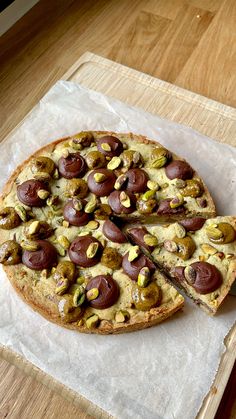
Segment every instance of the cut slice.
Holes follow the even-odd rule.
[[[225,216],[206,220],[200,217],[196,218],[183,220],[172,224],[151,226],[129,227],[127,231],[129,238],[151,256],[153,261],[170,277],[172,281],[185,290],[188,296],[192,298],[195,302],[210,313],[214,315],[228,293],[236,277],[236,217]]]

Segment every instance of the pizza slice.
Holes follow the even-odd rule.
[[[200,217],[182,220],[171,224],[150,226],[128,227],[127,233],[132,242],[138,245],[147,253],[151,256],[153,261],[167,274],[172,281],[183,289],[189,297],[193,299],[196,303],[211,314],[215,314],[218,309],[227,295],[236,277],[236,218],[229,215],[206,220]]]

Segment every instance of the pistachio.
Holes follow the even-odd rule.
[[[157,202],[155,198],[153,198],[146,201],[142,200],[143,199],[138,199],[137,202],[137,209],[139,213],[144,214],[151,214],[156,206],[157,204]]]
[[[75,149],[80,150],[77,147],[81,146],[81,148],[90,146],[94,138],[92,133],[90,132],[83,131],[79,133],[74,135],[71,138],[69,142],[69,145]]]
[[[126,175],[124,174],[120,175],[116,180],[115,185],[114,183],[114,187],[116,190],[120,190],[127,180],[128,179]]]
[[[99,319],[98,315],[94,314],[93,315],[86,319],[86,327],[89,329],[97,327],[99,323]]]
[[[130,197],[123,191],[120,194],[120,201],[122,205],[126,208],[129,208],[131,205]]]
[[[176,244],[178,247],[178,251],[175,253],[176,255],[184,260],[188,260],[193,254],[196,249],[196,245],[194,241],[191,236],[186,236],[183,238],[178,238],[176,235],[173,240]]]
[[[94,179],[97,183],[101,183],[106,179],[106,175],[102,173],[95,173],[94,175]]]
[[[89,168],[90,169],[94,169],[101,168],[106,166],[106,160],[105,155],[98,151],[92,151],[88,153],[86,157],[86,162]]]
[[[85,299],[85,291],[83,287],[79,286],[78,286],[75,291],[73,295],[73,303],[74,307],[76,307],[80,306],[84,303]]]
[[[199,255],[199,261],[206,261],[206,257],[203,255]]]
[[[156,195],[156,191],[154,190],[149,190],[145,192],[142,196],[142,200],[147,201],[152,198]]]
[[[62,222],[62,226],[65,228],[68,228],[69,226],[69,222],[65,220]]]
[[[60,261],[55,269],[54,273],[53,271],[53,276],[55,280],[56,281],[57,281],[62,278],[67,278],[71,284],[73,282],[75,275],[75,266],[73,262],[69,261]]]
[[[164,183],[161,185],[160,184],[161,189],[165,189],[170,185],[166,182]]]
[[[114,156],[107,165],[107,168],[110,170],[114,170],[120,166],[121,162],[121,158],[119,157]]]
[[[110,247],[105,247],[105,248],[102,255],[101,262],[103,265],[111,269],[116,270],[114,269],[119,269],[122,263],[122,257],[118,251],[117,249]]]
[[[28,235],[31,236],[38,232],[40,229],[40,222],[37,220],[33,221],[32,221],[29,226],[28,229]]]
[[[227,253],[229,254],[226,254],[225,258],[226,256],[226,259],[230,259],[234,257],[235,257],[235,255],[231,253]]]
[[[87,257],[91,259],[92,258],[96,255],[97,252],[99,247],[99,243],[95,242],[91,242],[93,243],[90,243],[87,249],[86,253]]]
[[[90,213],[94,212],[95,208],[96,209],[98,202],[97,204],[97,200],[95,196],[92,196],[92,197],[87,203],[84,208],[85,213]]]
[[[186,185],[181,191],[182,195],[185,196],[189,196],[195,198],[201,196],[202,192],[202,185],[199,179],[189,179],[187,180],[186,181]]]
[[[22,221],[25,222],[27,221],[27,214],[26,210],[22,205],[18,204],[17,204],[14,209],[15,209],[16,212]]]
[[[104,151],[110,152],[111,150],[111,146],[107,143],[103,143],[102,142],[101,147]]]
[[[77,198],[73,198],[72,200],[73,206],[76,211],[81,211],[83,207],[83,205],[81,200]]]
[[[184,275],[188,283],[193,284],[195,282],[196,278],[196,272],[192,266],[190,265],[188,266],[186,266],[184,270]]]
[[[57,168],[56,168],[53,174],[53,178],[54,180],[58,180],[59,178],[59,172]]]
[[[44,172],[50,175],[50,177],[53,173],[55,169],[55,165],[54,161],[50,158],[45,156],[40,156],[35,158],[34,158],[31,163],[31,169],[32,173],[43,172]]]
[[[37,194],[39,198],[44,200],[44,199],[48,198],[48,197],[50,194],[50,192],[46,190],[42,189],[38,190]]]
[[[142,158],[139,152],[138,151],[130,150],[130,149],[124,151],[121,156],[123,161],[124,166],[127,170],[128,169],[132,167],[141,167],[142,165]]]
[[[91,289],[87,291],[86,296],[86,297],[88,301],[92,301],[96,299],[99,295],[99,289],[97,288],[91,288]]]
[[[59,200],[59,196],[57,195],[51,195],[51,196],[47,198],[46,203],[47,205],[51,207],[57,205]]]
[[[0,245],[0,262],[4,265],[12,265],[17,264],[21,262],[21,248],[19,244],[13,240],[8,240]]]
[[[156,181],[148,180],[147,185],[148,188],[153,191],[157,191],[159,188],[159,186],[157,182]]]
[[[217,240],[222,238],[223,237],[223,233],[220,229],[219,230],[215,224],[211,224],[207,226],[206,226],[205,230],[207,235],[209,239]]]
[[[148,267],[144,267],[139,271],[138,278],[137,282],[139,286],[145,288],[148,284],[150,280],[150,271]]]
[[[78,278],[77,276],[76,282],[79,286],[80,285],[84,284],[85,280],[85,277],[81,276],[79,276]]]
[[[156,237],[153,235],[149,234],[145,234],[143,238],[143,239],[146,245],[147,244],[149,246],[156,246],[158,245],[158,241],[157,237]]]
[[[94,213],[94,217],[99,220],[104,220],[108,218],[112,213],[111,207],[107,204],[99,204],[97,209],[96,209]]]
[[[176,197],[173,198],[170,202],[170,207],[172,208],[176,208],[180,206],[184,203],[184,199],[182,195],[183,194],[178,193],[177,192]]]
[[[49,174],[50,173],[44,172],[38,172],[34,173],[33,177],[35,178],[33,179],[45,181],[46,182],[50,181],[51,177]]]
[[[82,148],[82,144],[81,144],[75,139],[71,139],[69,142],[69,146],[73,148],[75,150],[82,150],[83,146]]]
[[[82,319],[80,319],[77,323],[78,326],[80,327],[84,325],[84,320]]]
[[[88,187],[87,182],[83,179],[74,178],[72,179],[67,180],[65,196],[66,194],[68,197],[72,197],[85,198],[88,194]]]
[[[160,156],[160,157],[152,161],[151,166],[153,168],[162,168],[167,162],[167,158],[164,156]]]
[[[217,249],[216,249],[212,246],[207,243],[205,243],[201,245],[201,248],[203,252],[209,255],[214,255],[217,251]]]
[[[63,295],[67,290],[69,286],[69,280],[66,278],[62,278],[57,282],[55,290],[55,293],[59,295]]]
[[[91,230],[96,230],[99,226],[99,222],[95,220],[93,220],[89,221],[86,225],[86,229],[87,228]]]
[[[178,251],[178,245],[174,242],[176,241],[170,240],[165,240],[163,245],[164,245],[165,250],[166,250],[171,253],[174,253]]]
[[[59,244],[64,248],[62,249],[68,249],[70,245],[70,242],[66,236],[62,235],[60,235],[57,240]]]
[[[174,227],[176,236],[179,238],[184,238],[186,234],[186,230],[185,229],[181,224],[177,223],[176,223]]]
[[[185,181],[181,179],[176,179],[175,182],[175,186],[179,189],[181,189],[185,187],[186,185],[186,181]]]
[[[128,260],[130,262],[131,262],[135,260],[139,255],[140,254],[140,250],[138,246],[133,246],[129,249]]]
[[[37,242],[32,241],[28,240],[22,240],[20,244],[23,249],[29,251],[35,251],[39,250],[39,246],[40,247]]]
[[[116,312],[115,317],[115,321],[118,323],[123,323],[127,321],[128,319],[129,321],[130,316],[129,312],[125,310],[120,310]]]
[[[60,245],[58,246],[57,244],[56,249],[58,254],[62,257],[64,257],[66,254],[66,250]]]
[[[65,158],[67,158],[69,155],[70,154],[68,149],[64,149],[63,151],[62,149],[62,156]]]

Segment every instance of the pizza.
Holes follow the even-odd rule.
[[[131,243],[125,227],[126,223],[146,223],[146,228],[151,228],[150,223],[178,223],[198,217],[204,219],[216,216],[216,209],[212,198],[202,179],[186,161],[166,149],[160,144],[138,135],[88,131],[55,141],[39,150],[16,169],[6,184],[1,198],[0,221],[1,235],[0,260],[12,285],[23,299],[33,308],[51,321],[82,332],[107,334],[118,333],[140,329],[159,323],[183,307],[184,299],[165,275],[171,270],[163,271],[153,253],[146,255],[141,246]]]

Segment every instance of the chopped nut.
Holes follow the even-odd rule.
[[[231,253],[227,253],[229,254],[226,254],[225,258],[226,256],[226,259],[230,259],[234,257],[235,257],[235,255]]]
[[[121,175],[117,178],[115,183],[114,185],[114,189],[119,190],[120,190],[123,185],[124,185],[127,180],[127,176],[124,174]]]
[[[176,223],[174,227],[176,236],[179,238],[184,238],[186,234],[186,230],[185,229],[181,224],[177,223]]]
[[[157,191],[159,188],[159,186],[157,182],[149,180],[147,183],[147,187],[151,190],[153,191]]]
[[[15,209],[16,212],[22,221],[25,222],[27,221],[27,214],[26,210],[23,206],[18,204],[19,205],[16,205],[14,209]]]
[[[94,179],[97,183],[101,183],[106,179],[106,175],[102,173],[95,173],[94,175]]]
[[[55,293],[59,295],[63,295],[67,290],[69,286],[69,282],[67,278],[62,278],[57,282],[55,290]]]
[[[173,198],[170,202],[170,207],[172,208],[176,208],[180,206],[184,203],[184,199],[182,195],[179,192],[178,194],[177,192],[176,197]]]
[[[60,235],[57,240],[60,245],[65,249],[68,249],[70,245],[70,242],[66,236],[62,235]]]
[[[50,192],[46,190],[42,189],[41,189],[39,190],[38,190],[37,194],[39,198],[45,200],[43,199],[47,199],[50,194]]]
[[[107,167],[109,170],[113,170],[119,167],[121,163],[121,161],[120,157],[118,157],[114,156],[107,165]]]
[[[62,222],[62,226],[65,228],[68,228],[69,226],[69,222],[65,220]]]
[[[97,204],[98,206],[97,200],[95,196],[93,196],[87,203],[84,208],[85,213],[90,213],[94,212],[95,208],[96,210]]]
[[[140,254],[140,250],[138,246],[132,246],[129,250],[128,257],[128,261],[131,262],[136,259],[139,255]]]
[[[59,196],[57,195],[51,195],[51,196],[47,198],[46,203],[49,206],[53,206],[57,204],[58,204],[59,198]]]
[[[53,174],[53,179],[58,180],[59,178],[59,172],[57,168],[56,168]]]
[[[86,319],[86,327],[90,329],[93,328],[97,327],[99,323],[99,319],[98,315],[95,314],[90,317]]]
[[[195,282],[196,278],[196,272],[192,266],[190,265],[191,266],[186,266],[184,270],[184,274],[187,281],[191,284],[193,284]]]
[[[49,173],[43,172],[37,172],[33,174],[34,179],[41,180],[46,182],[50,181],[51,177]]]
[[[205,261],[206,259],[207,258],[203,255],[199,255],[199,261]]]
[[[56,246],[57,253],[61,256],[64,257],[66,254],[66,250],[60,245],[58,246]]]
[[[33,241],[26,240],[22,240],[20,244],[23,249],[29,251],[35,251],[39,250],[40,247],[38,243]]]
[[[103,143],[102,142],[101,147],[104,151],[110,152],[111,150],[111,146],[107,143]]]
[[[146,191],[142,196],[142,199],[143,201],[147,201],[152,198],[156,195],[156,191],[154,190],[150,190]]]
[[[76,211],[81,211],[83,207],[81,200],[78,198],[73,198],[72,200],[73,206]]]
[[[129,208],[131,206],[131,202],[129,197],[123,190],[120,194],[120,201],[122,205],[126,208]]]
[[[85,291],[83,287],[81,286],[77,286],[73,296],[73,303],[74,307],[76,307],[80,306],[84,303],[85,299]]]
[[[139,271],[138,278],[137,282],[139,286],[145,288],[148,284],[150,280],[150,271],[148,267],[144,267]]]
[[[98,250],[99,246],[99,243],[95,242],[94,242],[90,243],[90,244],[87,249],[86,254],[88,258],[93,258],[96,254]]]
[[[99,222],[94,220],[92,220],[88,222],[86,226],[86,228],[90,229],[91,230],[96,230],[99,226]]]
[[[33,235],[39,231],[41,226],[39,221],[37,220],[33,221],[32,221],[29,226],[28,229],[28,235]]]
[[[223,232],[219,229],[217,228],[217,224],[211,224],[207,226],[206,226],[205,230],[207,235],[209,239],[212,239],[217,240],[223,237]]]
[[[115,317],[115,321],[118,323],[123,323],[127,321],[128,319],[129,321],[130,316],[128,311],[124,310],[119,310],[121,311],[116,312]]]
[[[62,156],[65,158],[67,158],[69,155],[70,154],[68,149],[64,149],[62,152]]]
[[[143,238],[146,245],[147,244],[149,246],[154,246],[158,245],[158,241],[157,237],[156,237],[153,235],[149,234],[145,234]]]
[[[205,245],[205,243],[201,245],[201,248],[203,252],[209,255],[215,255],[213,254],[217,253],[217,249],[207,243]]]
[[[181,189],[185,187],[186,186],[186,182],[184,180],[180,179],[176,179],[175,184],[175,186],[179,189]]]
[[[160,157],[152,161],[151,166],[153,168],[162,168],[167,162],[167,158],[164,156],[160,156]]]
[[[98,297],[99,293],[99,289],[97,288],[91,288],[91,289],[87,291],[86,296],[86,297],[88,301],[92,301],[96,299]]]
[[[178,251],[178,246],[174,241],[170,240],[165,240],[163,246],[164,244],[164,248],[169,252],[174,253]]]
[[[71,139],[69,142],[70,147],[71,147],[75,150],[82,150],[83,146],[82,148],[82,144],[78,143],[79,142],[75,139]]]
[[[76,279],[76,283],[79,285],[82,285],[85,281],[85,277],[81,276]]]

